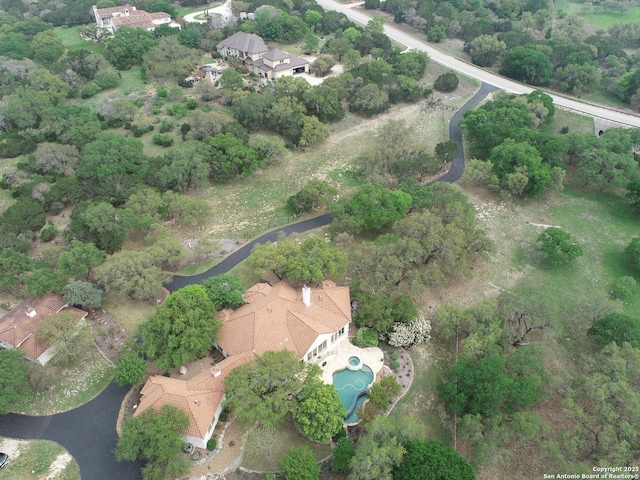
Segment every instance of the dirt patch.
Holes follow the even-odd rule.
[[[57,457],[52,463],[50,467],[50,471],[45,480],[53,480],[57,475],[63,471],[66,467],[73,459],[73,458],[68,452],[64,452]]]
[[[234,421],[227,429],[222,440],[222,446],[216,456],[209,461],[200,463],[191,468],[189,476],[183,479],[196,480],[218,479],[231,480],[251,478],[262,479],[262,474],[256,477],[246,476],[251,474],[238,474],[234,472],[239,467],[242,448],[243,436],[246,432],[248,428],[240,426],[240,422]],[[219,436],[224,428],[224,423],[219,422],[214,432],[214,437],[221,441]]]
[[[27,441],[18,440],[9,438],[4,438],[0,437],[0,451],[1,451],[9,456],[9,461],[15,460],[19,455],[21,450],[28,445]]]
[[[115,317],[104,310],[100,309],[89,312],[88,319],[91,327],[93,339],[96,346],[103,356],[113,365],[119,356],[124,343],[129,337]]]

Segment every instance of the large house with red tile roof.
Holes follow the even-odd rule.
[[[214,346],[225,356],[224,360],[189,380],[174,379],[161,376],[150,377],[141,391],[142,396],[134,417],[151,408],[158,409],[166,403],[180,408],[188,414],[190,423],[185,435],[186,441],[203,449],[212,435],[222,409],[224,398],[224,380],[231,370],[268,351],[288,349],[296,353],[302,361],[319,360],[325,351],[347,339],[351,315],[350,295],[348,286],[338,286],[328,279],[314,287],[306,286],[297,291],[283,281],[273,286],[265,283],[256,284],[245,292],[245,304],[235,310],[224,310],[217,314],[223,325]]]
[[[128,26],[138,28],[142,28],[152,31],[159,25],[166,24],[173,28],[180,28],[180,25],[172,20],[170,14],[163,12],[154,12],[150,13],[143,10],[139,10],[135,7],[128,4],[120,6],[100,9],[95,5],[92,7],[97,27],[107,28],[113,35],[117,29],[122,26]]]
[[[219,43],[216,48],[218,53],[223,57],[236,56],[243,60],[246,69],[262,78],[273,80],[285,76],[308,72],[309,60],[287,53],[277,48],[270,49],[259,35],[238,32]]]
[[[62,296],[52,293],[36,299],[23,301],[0,319],[0,347],[5,349],[18,348],[25,354],[26,358],[34,362],[44,365],[55,355],[55,345],[50,345],[46,340],[37,338],[36,332],[37,326],[51,315],[63,312],[71,312],[74,318],[79,322],[83,321],[87,315],[85,311],[66,305]]]

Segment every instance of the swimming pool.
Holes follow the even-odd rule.
[[[374,374],[370,367],[363,363],[359,370],[352,370],[348,368],[334,372],[332,376],[334,385],[337,390],[341,401],[347,413],[344,421],[349,424],[357,423],[359,420],[357,416],[357,410],[369,396],[365,393],[374,380]]]

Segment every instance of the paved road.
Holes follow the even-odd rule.
[[[519,83],[442,53],[427,44],[392,26],[386,24],[384,29],[387,36],[393,40],[412,49],[425,51],[434,61],[481,81],[512,93],[520,94],[532,92],[532,88]],[[640,127],[640,116],[630,111],[589,103],[555,94],[550,93],[556,105],[588,115],[605,119],[635,127]],[[332,0],[316,0],[319,5],[328,10],[334,10],[344,14],[353,21],[364,25],[372,18],[349,6],[340,4]]]
[[[0,435],[20,439],[45,439],[54,441],[64,446],[79,463],[82,480],[137,480],[141,478],[141,463],[126,462],[122,463],[116,462],[113,453],[117,443],[117,435],[115,427],[120,406],[128,389],[119,387],[112,383],[100,395],[90,402],[76,409],[60,414],[43,417],[37,417],[15,414],[0,416]],[[191,276],[175,276],[167,288],[172,292],[191,284],[198,284],[212,276],[223,274],[247,258],[255,245],[276,240],[280,231],[286,234],[299,233],[330,224],[334,216],[329,213],[271,231],[250,242],[227,257],[221,262],[202,274]],[[465,161],[462,146],[462,137],[458,122],[465,111],[476,106],[491,92],[497,90],[495,86],[483,84],[478,92],[455,114],[450,123],[450,139],[459,143],[459,153],[452,163],[452,167],[449,172],[436,181],[456,182],[464,172]]]
[[[255,239],[242,247],[224,259],[224,260],[202,274],[190,276],[174,276],[172,282],[166,287],[171,293],[188,285],[201,283],[209,277],[224,274],[248,257],[255,245],[277,240],[278,234],[282,232],[288,235],[294,233],[300,233],[330,224],[333,218],[333,214],[330,213],[312,218],[271,231]]]
[[[54,441],[64,446],[76,460],[80,468],[80,473],[83,480],[140,480],[142,463],[126,462],[117,462],[113,454],[118,439],[115,427],[120,407],[129,387],[119,387],[112,383],[97,397],[88,403],[71,411],[50,416],[37,417],[14,414],[0,416],[0,435],[20,439],[44,439]]]
[[[488,94],[499,89],[499,88],[489,84],[483,83],[477,93],[456,112],[452,118],[449,125],[449,139],[457,143],[459,148],[458,156],[452,161],[452,165],[448,173],[436,180],[438,182],[446,182],[453,183],[460,179],[464,172],[465,164],[465,160],[462,139],[462,132],[458,122],[467,110],[477,107]]]
[[[199,284],[212,276],[224,274],[248,257],[255,245],[276,241],[280,232],[287,234],[300,233],[332,223],[333,215],[329,213],[283,227],[267,233],[255,239],[234,252],[212,268],[200,274],[191,276],[174,276],[172,282],[166,287],[171,293],[190,284]],[[450,171],[436,181],[453,183],[461,178],[465,167],[465,161],[462,142],[462,132],[457,122],[468,109],[476,107],[489,93],[498,89],[497,87],[483,83],[477,93],[457,111],[450,122],[449,129],[450,140],[455,141],[459,147],[459,154],[453,161]]]

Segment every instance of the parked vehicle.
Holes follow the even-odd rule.
[[[7,454],[3,453],[0,452],[0,468],[2,468],[8,463],[9,457]]]

